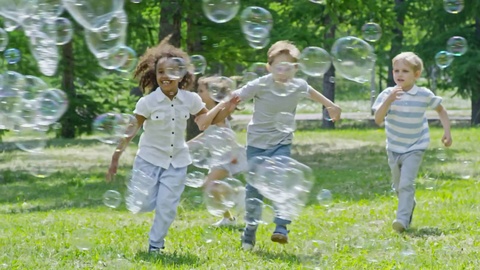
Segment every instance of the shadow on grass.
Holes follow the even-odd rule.
[[[17,172],[7,172],[3,171],[5,178],[0,183],[0,206],[3,204],[10,204],[9,206],[1,207],[1,212],[15,214],[15,213],[47,211],[51,210],[71,208],[89,208],[103,206],[103,194],[108,190],[115,190],[123,194],[126,187],[121,181],[110,183],[103,181],[104,173],[89,173],[72,171],[68,172],[57,172],[46,178],[37,178],[27,173]],[[123,206],[119,209],[123,210]]]
[[[292,152],[292,157],[312,168],[315,178],[315,182],[309,197],[307,204],[313,204],[317,203],[317,195],[321,189],[327,189],[331,191],[334,200],[347,201],[372,200],[380,196],[391,196],[391,179],[390,170],[387,161],[387,156],[384,147],[369,145],[354,147],[346,149],[327,151],[321,149],[325,147],[317,144],[304,144],[299,146],[293,145]],[[422,164],[421,168],[430,168],[439,163],[446,164],[458,162],[453,159],[454,156],[461,156],[461,150],[451,149],[447,150],[447,157],[445,161],[440,161],[437,157],[439,149],[427,149]],[[440,180],[448,180],[455,179],[452,174],[443,172],[444,173],[436,175],[430,174]],[[417,185],[417,189],[425,189],[430,188],[427,186]],[[422,172],[417,176],[417,180],[422,176]]]
[[[445,234],[445,232],[438,228],[434,227],[423,227],[421,228],[411,228],[406,231],[406,235],[413,237],[419,237],[440,236]]]
[[[370,145],[352,146],[348,149],[325,151],[326,145],[314,144],[304,144],[302,145],[293,145],[292,157],[312,168],[315,178],[314,186],[309,196],[307,204],[317,204],[317,194],[322,188],[332,191],[334,201],[348,201],[371,200],[383,196],[391,196],[390,174],[384,147]],[[41,205],[32,207],[31,211],[45,211],[54,209],[95,207],[102,204],[102,196],[105,191],[112,189],[122,192],[126,189],[124,183],[107,184],[103,180],[105,168],[91,171],[72,171],[62,170],[45,179],[39,179],[24,172],[12,171],[0,171],[0,203],[21,203],[36,200],[40,201]],[[186,210],[195,210],[204,208],[204,204],[195,202],[195,198],[202,200],[202,190],[187,187],[182,196],[182,207]],[[96,139],[77,139],[73,140],[61,139],[53,139],[48,142],[55,146],[62,147],[78,145],[87,147],[99,143]],[[438,149],[431,149],[426,151],[422,168],[428,168],[438,162]],[[449,149],[448,156],[457,156],[457,150]],[[438,176],[439,180],[450,179],[448,174]],[[189,171],[200,170],[190,165]],[[418,184],[417,189],[428,188]],[[456,161],[449,158],[444,163]],[[242,175],[236,177],[245,182]],[[17,212],[18,207],[10,212]],[[88,177],[91,181],[85,181]]]
[[[140,261],[144,261],[156,264],[167,266],[173,266],[186,265],[194,267],[197,267],[202,264],[200,258],[195,255],[188,253],[181,253],[174,251],[173,253],[163,252],[159,254],[151,253],[144,251],[138,251],[134,257],[134,260],[138,262]]]
[[[46,141],[46,144],[45,148],[54,147],[60,147],[58,148],[77,146],[85,147],[89,147],[97,144],[101,144],[101,142],[95,139],[58,139],[54,138],[56,139],[50,139]],[[3,142],[1,143],[0,144],[0,152],[8,152],[19,151],[19,149],[14,142]]]
[[[262,249],[257,249],[251,252],[267,260],[279,260],[292,263],[297,263],[300,261],[297,255],[284,251],[277,252],[273,252],[268,250]]]

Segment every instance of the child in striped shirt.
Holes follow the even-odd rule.
[[[375,112],[375,122],[379,125],[385,122],[386,140],[386,145],[388,160],[392,175],[393,187],[397,194],[398,200],[397,216],[391,225],[396,232],[402,232],[410,226],[415,206],[415,191],[414,182],[420,167],[424,152],[428,147],[430,140],[428,122],[426,116],[426,110],[430,108],[437,111],[444,130],[442,141],[445,147],[449,147],[452,143],[448,113],[441,104],[442,98],[437,96],[427,88],[417,86],[415,83],[422,73],[423,65],[422,59],[412,52],[403,52],[392,59],[393,75],[396,86],[385,89],[377,98],[372,108]]]

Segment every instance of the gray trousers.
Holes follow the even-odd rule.
[[[142,171],[148,177],[142,177],[142,179],[135,179],[132,177],[130,185],[141,182],[143,190],[142,192],[135,191],[131,192],[135,198],[133,200],[143,202],[138,205],[140,208],[137,212],[147,212],[155,210],[155,217],[149,235],[149,244],[155,247],[164,247],[164,240],[167,234],[169,228],[176,216],[177,212],[177,207],[185,187],[187,167],[175,168],[171,165],[166,169],[154,165],[137,156],[135,160],[133,169]]]
[[[400,154],[395,152],[387,151],[388,159],[388,163],[391,170],[393,187],[396,192],[398,199],[397,218],[395,218],[407,227],[410,225],[411,219],[415,205],[415,187],[414,185],[423,157],[425,151],[419,150]]]

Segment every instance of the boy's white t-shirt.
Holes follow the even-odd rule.
[[[140,138],[137,155],[149,162],[157,166],[167,169],[171,165],[176,168],[188,166],[191,162],[188,147],[185,140],[185,135],[187,124],[190,114],[195,115],[203,109],[205,105],[198,94],[184,90],[179,89],[177,94],[171,101],[158,87],[157,90],[143,97],[137,102],[136,107],[133,113],[144,116],[146,119],[143,125],[143,132]]]
[[[426,109],[434,109],[441,104],[442,98],[435,95],[433,92],[426,88],[414,85],[413,88],[403,94],[400,99],[393,102],[390,107],[385,118],[385,129],[387,137],[386,142],[386,146],[387,150],[398,153],[405,153],[416,150],[423,150],[427,149],[430,141],[428,121],[426,115]],[[376,111],[390,94],[394,87],[389,87],[380,93],[371,109]]]
[[[242,102],[254,99],[254,110],[252,118],[247,127],[247,145],[263,149],[268,149],[277,145],[284,144],[292,144],[293,132],[282,132],[277,130],[275,118],[278,113],[285,112],[295,115],[297,105],[300,99],[307,96],[309,89],[309,85],[305,80],[297,78],[292,79],[291,82],[296,87],[296,91],[286,96],[280,96],[274,93],[275,88],[282,87],[273,80],[272,73],[249,82],[241,88],[233,92],[234,95],[239,96]]]

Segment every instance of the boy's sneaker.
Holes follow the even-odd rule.
[[[283,226],[277,226],[274,232],[271,237],[271,241],[276,242],[281,244],[285,244],[288,243],[288,233],[289,231]]]
[[[234,217],[232,218],[224,218],[221,220],[213,224],[212,225],[216,227],[221,227],[232,226],[236,225],[236,218]]]
[[[255,246],[256,238],[256,228],[254,229],[250,228],[247,226],[243,232],[241,238],[241,245],[242,249],[247,250],[251,250]]]
[[[164,247],[157,247],[150,245],[149,244],[148,252],[151,253],[161,253],[164,249]]]
[[[392,224],[392,228],[396,231],[400,233],[404,232],[406,230],[406,226],[402,224],[399,220],[394,220]]]

